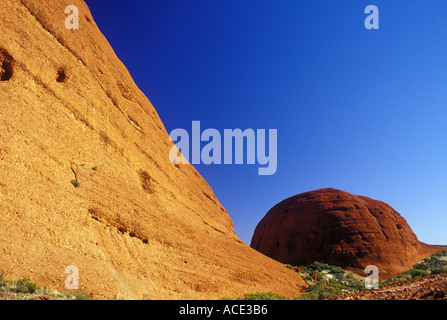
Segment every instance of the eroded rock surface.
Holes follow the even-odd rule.
[[[8,277],[29,277],[40,285],[49,285],[56,289],[65,290],[66,266],[78,267],[80,289],[102,298],[201,299],[238,296],[255,291],[272,291],[287,295],[298,295],[307,286],[300,277],[277,262],[260,254],[239,240],[234,232],[232,221],[206,182],[191,165],[173,166],[168,157],[172,143],[154,107],[139,89],[98,28],[86,4],[80,0],[3,0],[0,13],[0,270]],[[65,9],[70,4],[79,8],[79,30],[65,29]]]

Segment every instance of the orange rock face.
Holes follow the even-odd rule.
[[[353,195],[336,189],[322,189],[296,195],[281,202],[272,208],[258,224],[251,241],[251,247],[280,262],[295,265],[306,265],[317,261],[339,266],[356,271],[362,272],[367,265],[374,265],[386,273],[382,273],[380,277],[393,275],[412,268],[415,263],[439,250],[439,246],[431,246],[419,241],[404,218],[390,206],[383,202],[360,196]]]
[[[76,266],[79,271],[79,288],[100,298],[201,299],[241,296],[253,291],[272,291],[287,295],[299,295],[307,284],[294,272],[252,249],[236,237],[231,219],[206,182],[191,165],[174,166],[169,160],[169,151],[173,145],[154,107],[139,89],[98,28],[86,4],[80,0],[3,0],[0,16],[0,270],[8,277],[30,277],[40,285],[49,285],[56,289],[65,290],[66,266]],[[79,8],[79,29],[69,30],[65,28],[65,9],[70,4]]]

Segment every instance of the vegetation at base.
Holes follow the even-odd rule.
[[[318,262],[314,262],[313,264],[306,266],[301,266],[297,268],[291,268],[297,270],[301,270],[300,275],[309,283],[309,288],[298,298],[301,300],[319,300],[326,299],[331,297],[338,296],[357,291],[365,290],[363,277],[360,276],[350,271],[345,270],[340,267]]]
[[[32,280],[28,278],[24,278],[17,281],[15,290],[19,293],[30,293],[32,294],[36,292],[38,288],[37,284],[33,282],[32,281]]]
[[[445,269],[432,269],[430,274],[434,274],[447,273],[447,268],[443,268]]]
[[[320,281],[317,283],[309,286],[309,288],[298,298],[301,300],[322,300],[337,296],[343,295],[354,291],[346,290],[343,285],[335,283],[325,283],[324,281]]]
[[[413,268],[394,277],[384,280],[379,280],[379,285],[385,285],[401,281],[404,281],[426,276],[433,274],[437,274],[447,272],[447,248],[445,247],[431,256],[419,262],[413,266]]]
[[[93,299],[92,295],[79,290],[73,291],[59,292],[48,286],[40,287],[29,278],[25,277],[17,280],[15,279],[6,279],[4,273],[0,272],[0,300],[50,300],[91,300]]]
[[[358,275],[350,271],[345,270],[340,267],[318,262],[314,262],[313,264],[305,266],[297,266],[285,265],[290,269],[298,272],[301,276],[309,285],[308,289],[299,297],[288,297],[272,292],[256,292],[247,294],[236,300],[320,300],[343,295],[358,291],[366,290],[364,284],[364,277]],[[40,287],[29,278],[16,279],[6,279],[3,273],[0,271],[0,300],[8,299],[21,300],[25,299],[30,300],[38,299],[45,295],[45,299],[56,300],[89,300],[93,299],[92,295],[81,291],[59,292],[47,286]],[[408,280],[433,274],[437,274],[447,272],[447,248],[443,248],[438,252],[414,265],[414,268],[389,279],[379,281],[380,286],[400,281]],[[231,300],[231,298],[221,298],[225,300]]]
[[[76,291],[70,294],[73,296],[74,300],[93,300],[93,298],[92,294],[89,294],[85,292],[81,291]]]
[[[271,292],[254,292],[256,293],[252,293],[244,295],[244,297],[236,299],[239,300],[294,300],[294,298],[292,298],[284,296]]]
[[[350,271],[345,270],[340,267],[318,262],[314,262],[313,264],[305,266],[297,266],[287,265],[285,266],[300,274],[301,276],[309,285],[308,289],[299,297],[287,297],[271,292],[258,292],[247,294],[236,300],[322,300],[355,292],[366,290],[364,283],[365,277],[360,276]],[[443,248],[438,252],[414,265],[414,268],[389,279],[379,281],[379,286],[381,286],[400,281],[409,280],[433,274],[437,274],[447,272],[447,248]],[[230,298],[222,298],[227,300]]]
[[[336,296],[343,295],[348,293],[365,289],[363,283],[363,278],[350,271],[343,270],[341,267],[318,262],[314,262],[312,265],[296,267],[289,265],[285,265],[289,268],[298,273],[305,279],[309,286],[305,293],[298,297],[287,297],[271,292],[258,292],[247,294],[236,300],[320,300]],[[316,275],[316,280],[310,275],[312,274]]]

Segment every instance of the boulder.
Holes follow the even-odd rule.
[[[430,245],[420,242],[406,221],[399,213],[386,203],[363,196],[357,196],[337,189],[328,188],[302,193],[291,197],[272,207],[257,226],[251,241],[251,247],[268,256],[280,262],[295,265],[307,265],[317,261],[335,265],[362,273],[367,265],[376,265],[381,271],[381,276],[387,277],[411,269],[415,263],[439,250],[440,246]]]

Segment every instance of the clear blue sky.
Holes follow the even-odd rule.
[[[282,0],[278,1],[212,0],[87,0],[96,22],[132,75],[137,84],[153,103],[169,132],[177,127],[190,130],[192,121],[200,120],[202,128],[231,129],[278,129],[278,170],[274,176],[258,176],[257,165],[196,165],[232,218],[238,236],[248,244],[258,222],[273,205],[292,195],[325,187],[331,187],[385,201],[402,214],[422,242],[447,245],[447,4],[444,0],[369,1],[355,0],[326,0],[316,1]],[[380,30],[366,30],[364,8],[370,4],[376,5],[380,11]]]

